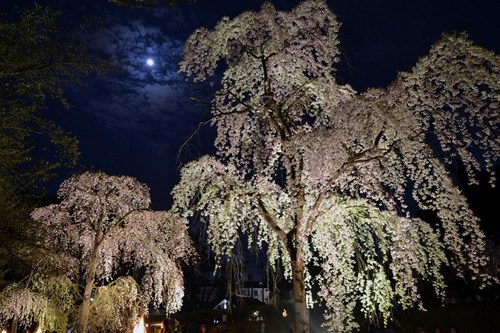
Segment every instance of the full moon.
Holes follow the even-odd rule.
[[[154,64],[154,60],[150,58],[148,58],[146,62],[148,66],[153,66]]]

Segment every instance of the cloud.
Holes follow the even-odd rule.
[[[178,73],[178,63],[182,57],[182,49],[184,41],[174,35],[175,31],[169,24],[167,29],[161,24],[165,19],[159,21],[153,18],[157,25],[148,22],[147,18],[133,19],[116,18],[111,26],[98,32],[93,41],[93,48],[111,58],[124,71],[91,86],[85,93],[85,107],[86,111],[99,117],[110,130],[119,133],[125,131],[138,135],[143,135],[145,139],[150,139],[161,145],[169,144],[173,141],[180,142],[196,124],[198,118],[193,104],[188,99],[191,94],[190,89],[182,74]],[[154,65],[150,66],[146,63],[147,59],[154,59]],[[181,21],[180,14],[175,14],[176,21]]]

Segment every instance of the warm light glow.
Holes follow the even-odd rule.
[[[148,58],[146,62],[148,66],[153,66],[154,64],[154,60],[150,58]]]
[[[2,329],[2,331],[0,333],[7,333],[6,329]]]
[[[42,333],[42,330],[40,326],[39,325],[35,333]]]
[[[146,331],[143,317],[141,316],[139,320],[139,321],[134,328],[133,333],[145,333]]]
[[[283,318],[284,317],[287,317],[287,312],[285,308],[282,313]]]

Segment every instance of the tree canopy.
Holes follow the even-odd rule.
[[[105,66],[104,61],[91,56],[83,40],[80,27],[72,27],[68,24],[63,28],[61,14],[46,7],[36,5],[21,12],[19,19],[8,15],[0,17],[0,168],[1,179],[0,186],[8,184],[19,192],[30,191],[43,180],[47,180],[54,175],[54,171],[63,166],[74,166],[78,158],[77,139],[46,118],[42,112],[51,101],[61,102],[65,107],[70,106],[64,96],[64,86],[71,83],[80,83],[85,75],[95,72],[104,73],[109,66]]]
[[[494,53],[473,44],[465,34],[445,34],[409,72],[400,74],[390,86],[357,93],[348,85],[338,84],[335,68],[339,60],[338,38],[339,22],[323,0],[306,0],[289,12],[280,12],[267,2],[259,12],[246,12],[233,19],[223,18],[213,30],[201,28],[195,31],[186,42],[180,69],[196,82],[206,80],[223,67],[220,88],[211,100],[212,123],[217,128],[215,157],[206,156],[184,166],[180,182],[173,190],[176,210],[187,216],[198,214],[207,225],[208,241],[220,258],[230,257],[240,233],[248,234],[251,243],[266,249],[271,266],[284,269],[285,275],[294,282],[296,332],[309,332],[308,308],[317,301],[326,307],[326,324],[332,331],[349,332],[356,328],[354,309],[358,307],[370,319],[387,323],[394,303],[406,308],[416,305],[422,307],[420,288],[422,280],[430,281],[438,297],[444,297],[445,287],[442,270],[450,265],[459,276],[468,276],[486,283],[492,279],[485,271],[485,239],[475,215],[446,167],[452,163],[463,163],[471,183],[475,182],[475,174],[484,168],[489,171],[493,181],[500,146],[498,137],[500,86],[500,59]],[[437,221],[423,221],[417,214],[418,210],[432,212]],[[314,284],[321,290],[315,299],[311,292]],[[315,277],[309,272],[314,266],[322,272]]]
[[[50,236],[45,246],[60,255],[51,257],[52,266],[59,262],[61,267],[65,267],[63,276],[78,285],[82,281],[83,300],[78,327],[79,332],[101,332],[103,327],[120,331],[130,328],[138,313],[147,311],[148,304],[164,305],[168,313],[178,311],[182,304],[184,286],[181,263],[193,260],[195,252],[187,232],[187,221],[173,213],[149,210],[150,200],[149,189],[134,178],[123,176],[109,176],[103,173],[91,173],[87,172],[70,178],[62,183],[58,192],[60,203],[35,209],[32,214],[33,219],[41,224]],[[3,319],[16,318],[25,320],[24,325],[35,318],[40,324],[44,322],[34,304],[24,304],[20,315],[8,307],[10,301],[2,303],[0,297],[0,306]],[[22,293],[17,293],[17,303],[23,303]],[[57,326],[59,330],[64,332],[67,327]],[[31,284],[25,290],[33,291]],[[91,304],[91,296],[96,301]]]

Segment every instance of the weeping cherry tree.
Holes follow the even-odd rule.
[[[124,176],[110,176],[100,172],[96,173],[87,172],[73,177],[63,182],[58,192],[60,203],[36,209],[32,212],[32,217],[52,232],[51,242],[57,243],[59,249],[79,258],[80,265],[79,270],[84,273],[83,299],[78,326],[78,333],[101,332],[103,327],[120,331],[128,328],[130,319],[137,319],[137,311],[142,310],[151,303],[158,305],[163,304],[169,313],[179,310],[182,304],[183,292],[183,275],[180,264],[193,258],[194,249],[187,232],[187,220],[169,212],[157,212],[149,210],[150,198],[147,186],[130,177]],[[132,271],[141,271],[139,285],[130,279],[122,279],[107,286],[123,272],[127,266]],[[126,314],[125,318],[120,316],[121,321],[116,318],[117,313]],[[89,316],[92,312],[95,316],[89,324]],[[95,298],[95,303],[91,303],[91,297]]]
[[[445,34],[408,73],[401,73],[389,87],[358,93],[349,86],[337,83],[335,67],[340,57],[338,46],[339,22],[323,0],[306,0],[289,12],[280,12],[267,2],[259,12],[246,12],[233,19],[223,18],[213,30],[199,28],[186,40],[181,70],[196,82],[219,76],[221,81],[211,103],[211,122],[216,128],[216,155],[203,157],[184,166],[180,182],[173,190],[176,210],[186,216],[198,215],[207,224],[208,242],[221,259],[230,258],[238,237],[247,234],[251,244],[266,249],[270,264],[292,281],[295,309],[295,333],[309,333],[309,309],[315,301],[325,306],[325,326],[335,332],[352,332],[358,327],[353,314],[358,307],[368,319],[388,321],[393,305],[398,304],[404,309],[417,305],[422,308],[420,285],[423,280],[429,281],[438,296],[444,298],[445,286],[442,270],[450,265],[458,275],[490,283],[492,279],[485,273],[485,238],[473,213],[447,166],[458,161],[465,167],[470,184],[477,181],[477,171],[488,170],[493,185],[499,147],[498,139],[500,84],[500,58],[493,53],[473,44],[465,34]],[[418,210],[434,214],[437,218],[427,222],[417,217]],[[311,290],[315,284],[319,291],[313,298]],[[321,272],[313,275],[311,269]]]

